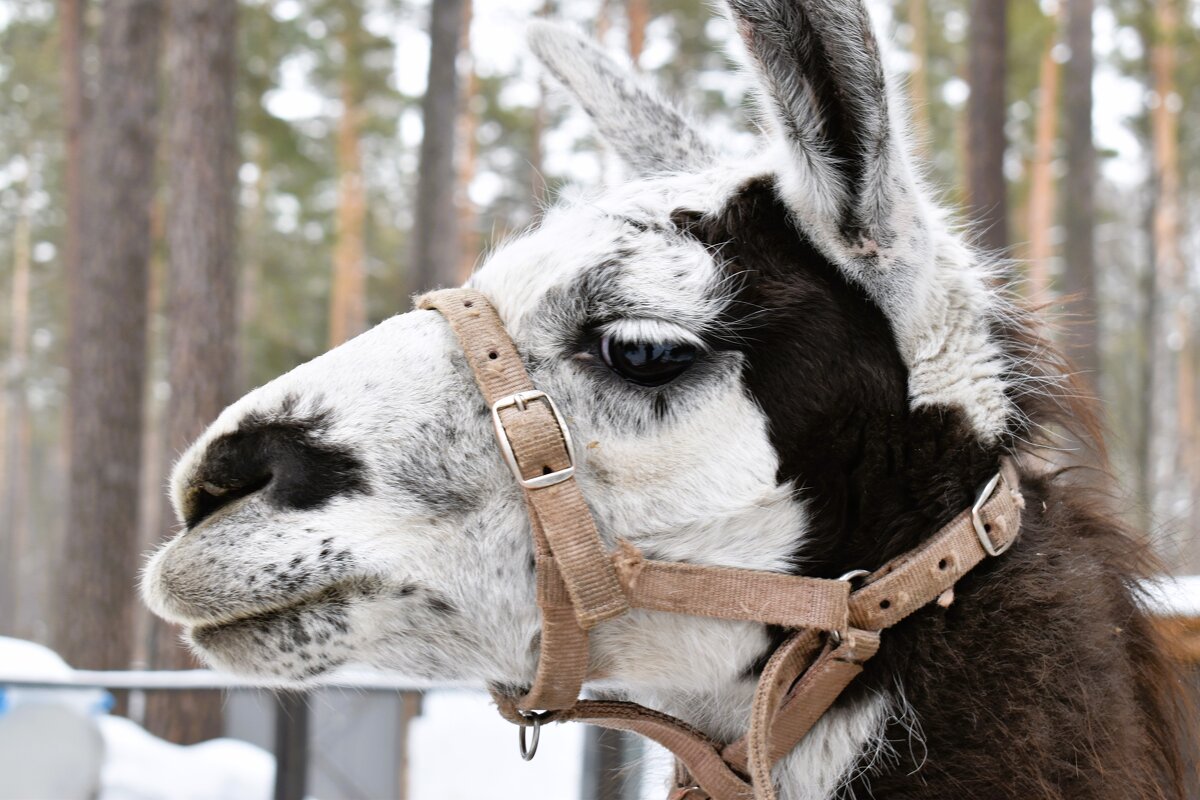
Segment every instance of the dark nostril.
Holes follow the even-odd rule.
[[[193,528],[220,509],[259,491],[268,485],[272,479],[272,475],[267,473],[258,479],[239,485],[221,485],[212,481],[205,481],[194,487],[190,494],[185,521],[188,528]]]

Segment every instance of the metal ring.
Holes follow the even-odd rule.
[[[837,580],[840,581],[852,582],[860,578],[866,577],[870,575],[870,571],[863,569],[854,569],[840,576]]]
[[[522,759],[530,762],[536,756],[540,739],[540,730],[542,722],[542,715],[534,713],[528,714],[521,712],[522,717],[529,722],[519,725],[519,748]],[[532,742],[527,745],[526,732],[527,727],[533,727]]]

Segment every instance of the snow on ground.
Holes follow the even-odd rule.
[[[272,754],[256,746],[233,739],[217,739],[190,746],[179,746],[155,737],[130,720],[110,715],[97,718],[106,746],[106,759],[101,775],[100,800],[270,800],[273,795],[275,760]]]
[[[1162,616],[1200,617],[1200,576],[1181,576],[1175,577],[1165,576],[1159,578],[1143,581],[1142,588],[1145,593],[1145,606],[1150,613]]]
[[[256,746],[232,739],[218,739],[187,747],[175,745],[152,735],[130,720],[106,714],[112,703],[109,693],[93,689],[43,689],[0,686],[0,723],[5,714],[22,707],[55,706],[68,709],[83,720],[93,720],[103,741],[104,757],[98,800],[270,800],[273,793],[274,755]],[[38,644],[0,636],[0,673],[9,677],[35,680],[70,676],[72,669],[56,653]],[[70,768],[71,753],[63,753],[59,762],[63,768]],[[56,748],[58,742],[45,742],[46,748]],[[0,775],[0,794],[4,786],[4,776]]]
[[[58,654],[46,647],[23,640],[0,636],[0,673],[14,678],[37,679],[69,677],[73,670]],[[111,706],[111,699],[106,692],[93,689],[44,689],[9,687],[0,686],[0,714],[21,704],[44,702],[67,706],[83,714],[89,714],[107,711]]]

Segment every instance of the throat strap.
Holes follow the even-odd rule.
[[[640,733],[672,751],[680,763],[673,800],[775,800],[771,768],[803,739],[880,648],[880,633],[939,598],[947,601],[957,581],[988,557],[1002,554],[1018,537],[1023,506],[1015,464],[1007,458],[974,503],[922,545],[866,575],[855,590],[849,580],[828,580],[764,571],[649,560],[629,542],[620,542],[614,553],[608,553],[575,478],[576,462],[567,425],[550,397],[536,389],[513,342],[486,296],[471,289],[437,291],[418,299],[419,308],[440,311],[456,334],[491,415],[500,450],[522,490],[529,514],[536,571],[536,598],[542,617],[538,663],[533,684],[525,694],[493,692],[501,715],[522,726],[571,720]],[[747,735],[723,746],[682,721],[633,703],[579,700],[588,671],[589,629],[632,608],[776,625],[792,632],[769,660],[756,688]]]

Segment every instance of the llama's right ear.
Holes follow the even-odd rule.
[[[681,113],[628,70],[618,65],[591,41],[563,26],[543,21],[536,21],[529,24],[527,37],[534,54],[573,94],[596,123],[605,139],[632,170],[641,175],[703,168],[713,162],[712,147]]]
[[[809,227],[826,227],[825,242],[846,257],[872,256],[888,249],[902,224],[897,211],[912,187],[904,144],[890,117],[888,89],[879,49],[864,0],[725,0],[754,65],[775,139],[786,148],[779,166],[787,201]]]

